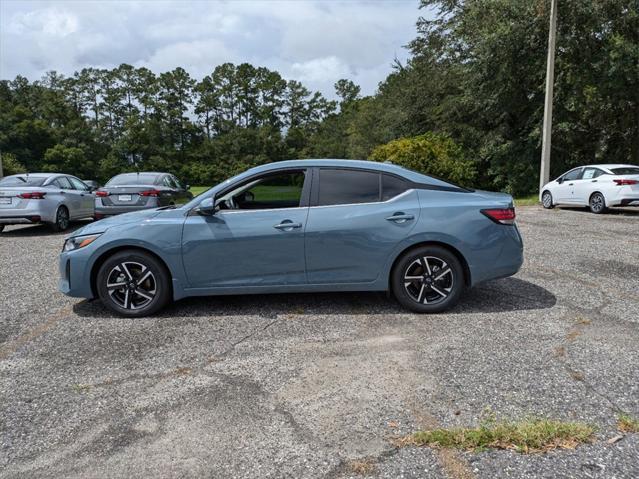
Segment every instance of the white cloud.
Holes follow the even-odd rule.
[[[394,58],[406,59],[407,53],[403,46],[415,36],[414,24],[420,14],[417,0],[253,1],[151,1],[67,0],[35,1],[1,0],[0,5],[0,79],[12,78],[20,74],[36,80],[49,69],[68,74],[87,66],[111,68],[123,63],[149,67],[157,73],[181,66],[198,79],[211,72],[216,65],[229,61],[237,63],[244,61],[278,70],[286,78],[299,80],[333,98],[333,84],[340,78],[349,78],[360,84],[364,94],[371,94],[389,72]]]

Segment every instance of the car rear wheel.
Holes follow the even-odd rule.
[[[6,225],[0,225],[0,233],[4,230],[5,226]]]
[[[552,195],[549,191],[545,191],[542,195],[542,204],[545,209],[550,209],[554,208],[553,200]]]
[[[103,304],[113,311],[121,315],[131,317],[138,317],[151,315],[163,308],[171,299],[170,275],[162,263],[151,255],[141,251],[127,250],[114,254],[103,263],[98,271],[96,289]]]
[[[604,195],[598,192],[596,192],[591,195],[589,202],[589,207],[591,212],[596,214],[600,214],[606,212],[606,205]]]
[[[52,230],[56,232],[64,231],[68,228],[69,224],[69,214],[68,209],[64,206],[59,206],[56,211],[55,220],[51,225]]]
[[[392,291],[400,304],[413,311],[420,313],[437,313],[453,307],[459,300],[464,287],[464,273],[460,262],[452,252],[440,246],[426,246],[413,249],[404,254],[397,263],[392,273],[391,282]]]

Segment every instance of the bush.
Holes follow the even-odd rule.
[[[389,161],[397,165],[426,174],[429,174],[460,185],[470,186],[476,177],[477,173],[473,162],[465,159],[462,149],[446,136],[430,132],[414,137],[397,139],[375,148],[369,157],[370,160],[382,162]]]
[[[14,155],[10,154],[4,153],[1,158],[3,170],[2,174],[5,176],[8,176],[21,173],[25,173],[27,171],[25,167],[18,161]]]

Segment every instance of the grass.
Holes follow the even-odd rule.
[[[189,190],[194,196],[197,196],[210,188],[210,186],[191,186]]]
[[[514,203],[515,201],[515,206],[530,206],[537,205],[539,204],[539,200],[538,195],[534,194],[536,195],[531,195],[526,197],[516,198],[515,197]]]
[[[485,422],[477,428],[440,429],[418,432],[406,439],[405,443],[421,446],[429,446],[439,448],[452,448],[472,451],[490,449],[511,449],[522,453],[545,452],[556,448],[572,449],[582,443],[592,442],[595,428],[585,423],[573,422],[565,422],[546,419],[534,419],[515,422]]]
[[[618,417],[617,426],[620,432],[634,433],[639,433],[639,420],[632,417],[626,414],[623,414]]]

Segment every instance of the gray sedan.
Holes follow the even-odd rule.
[[[85,218],[90,218],[94,216],[94,197],[87,185],[77,178],[69,175],[50,173],[26,173],[6,177],[0,180],[0,233],[7,224],[31,224],[44,223],[49,224],[54,231],[64,231],[69,225],[70,220]]]

